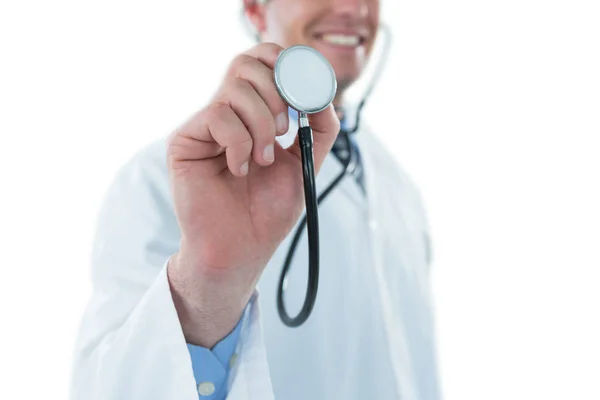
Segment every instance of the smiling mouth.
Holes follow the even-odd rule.
[[[365,36],[357,34],[326,33],[326,34],[317,34],[315,38],[330,45],[338,47],[351,48],[355,48],[362,45],[366,40]]]

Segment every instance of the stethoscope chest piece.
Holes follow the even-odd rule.
[[[330,63],[323,55],[313,48],[302,45],[297,45],[288,48],[280,53],[274,68],[275,83],[280,95],[291,107],[300,112],[308,114],[320,112],[329,106],[335,96],[337,88],[335,73]]]

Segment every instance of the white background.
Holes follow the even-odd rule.
[[[517,399],[600,399],[600,16],[597,0],[407,1],[388,0],[383,11],[395,34],[392,59],[365,115],[420,186],[430,214],[435,249],[434,284],[438,322],[440,365],[446,400]],[[65,399],[67,392],[72,347],[89,290],[87,261],[96,211],[115,170],[143,144],[167,134],[209,98],[231,56],[252,44],[238,22],[238,1],[22,1],[1,1],[0,14],[0,245],[2,261],[0,284],[0,399]]]

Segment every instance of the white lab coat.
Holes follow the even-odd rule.
[[[429,245],[426,219],[415,187],[375,136],[363,129],[357,135],[365,172],[366,198],[353,178],[345,178],[320,207],[321,273],[317,302],[311,317],[300,328],[287,328],[279,320],[275,305],[277,283],[290,238],[284,241],[266,267],[246,314],[230,379],[229,400],[371,399],[434,400],[439,399],[429,274]],[[179,231],[172,207],[165,156],[166,142],[160,141],[143,149],[121,169],[109,190],[99,216],[92,265],[93,293],[85,313],[76,347],[72,383],[72,400],[198,400],[198,395],[189,354],[172,300],[166,275],[166,260],[178,249]],[[307,246],[305,237],[300,243],[291,272],[286,298],[293,316],[303,302],[307,272]],[[330,153],[317,178],[317,189],[321,190],[338,174],[341,163]],[[292,120],[289,134],[280,139],[284,145],[291,142],[297,128]]]

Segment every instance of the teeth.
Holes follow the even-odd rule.
[[[332,44],[344,46],[356,46],[359,44],[360,40],[359,36],[352,35],[332,34],[323,34],[323,40]]]

